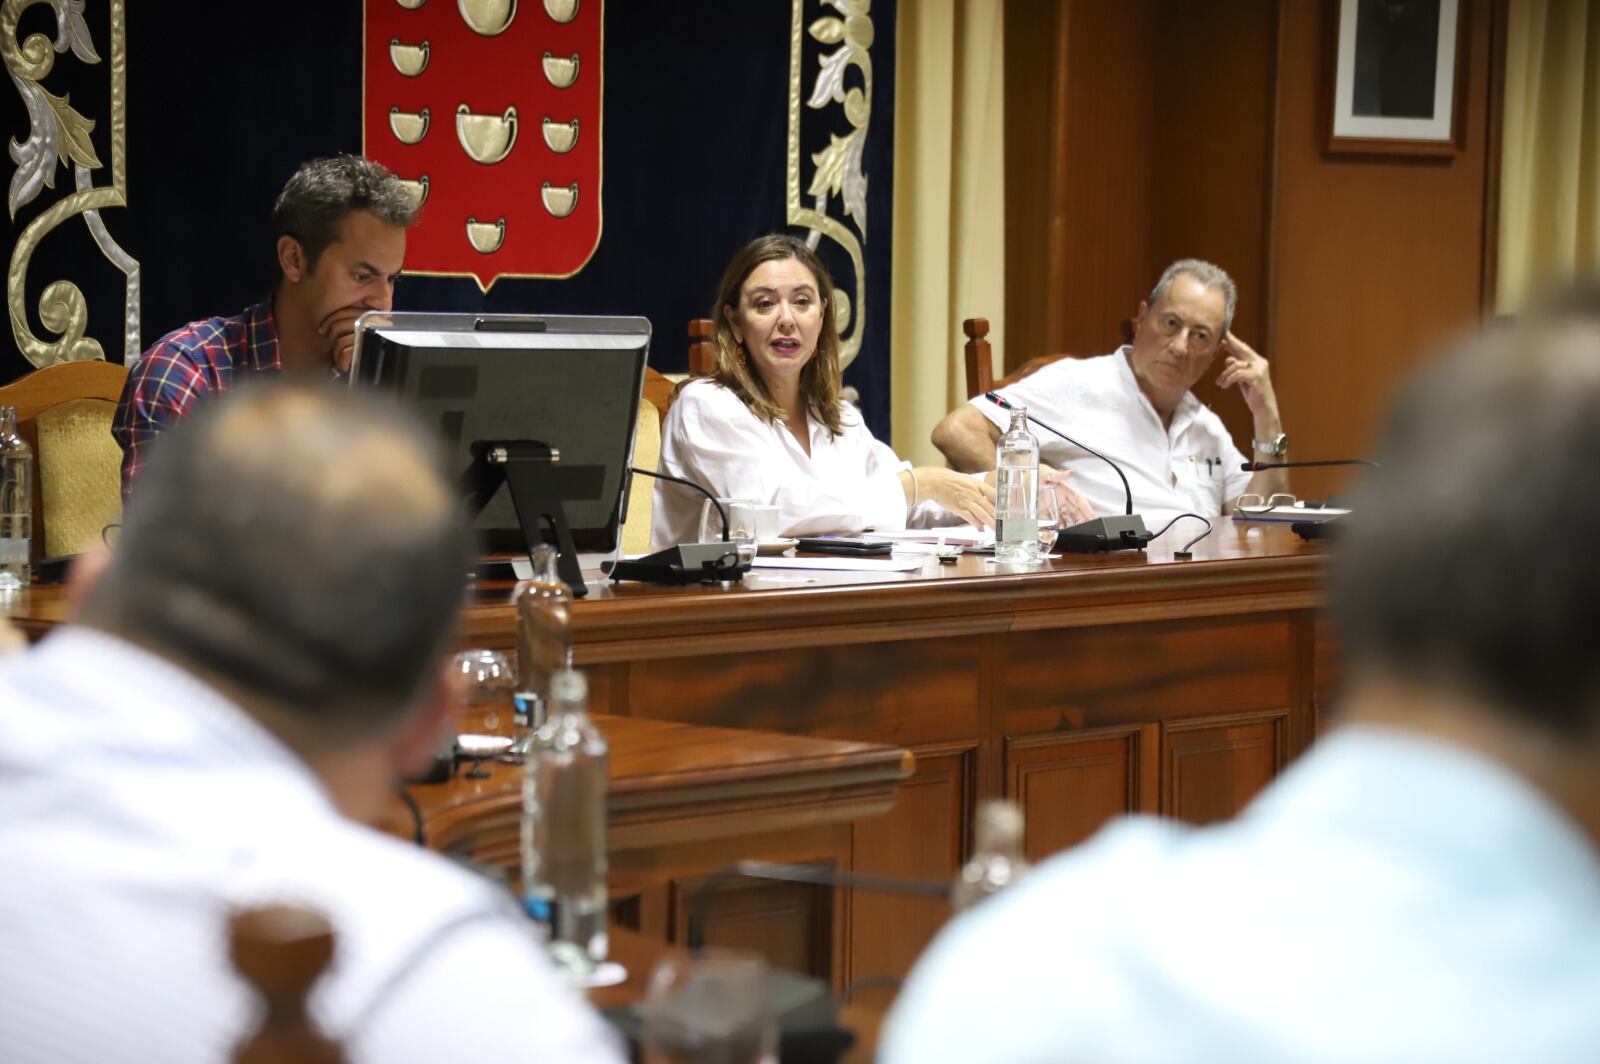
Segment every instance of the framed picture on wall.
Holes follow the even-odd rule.
[[[1331,0],[1335,8],[1328,151],[1425,155],[1450,154],[1460,150],[1461,105],[1465,66],[1463,22],[1460,0]]]

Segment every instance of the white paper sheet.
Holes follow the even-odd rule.
[[[838,555],[808,555],[803,557],[775,556],[758,556],[752,564],[756,568],[851,571],[903,572],[921,569],[926,558],[920,556],[896,557],[857,557]]]

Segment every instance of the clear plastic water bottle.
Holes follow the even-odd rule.
[[[522,891],[526,910],[545,930],[549,951],[558,965],[576,975],[585,975],[606,959],[608,948],[606,924],[606,799],[609,747],[587,714],[587,683],[582,673],[564,667],[551,676],[548,720],[534,732],[524,764],[522,835]]]
[[[953,888],[952,903],[957,911],[963,910],[1010,885],[1023,875],[1029,867],[1023,856],[1024,820],[1020,808],[1008,800],[989,800],[979,804],[976,816],[974,853],[960,871]]]
[[[557,550],[545,544],[533,550],[534,575],[531,582],[520,594],[518,601],[518,682],[514,697],[514,752],[526,755],[533,733],[547,720],[550,679],[554,672],[571,665],[571,646],[565,639],[551,637],[551,629],[565,631],[566,614],[572,600],[571,591],[559,576]]]
[[[996,530],[995,561],[1003,563],[1035,562],[1039,556],[1037,507],[1038,503],[1039,450],[1037,439],[1028,431],[1026,408],[1014,405],[1009,428],[998,442],[996,468]]]
[[[28,585],[30,578],[30,553],[32,529],[32,510],[31,501],[33,458],[32,450],[17,432],[15,408],[0,406],[0,592],[13,591]]]

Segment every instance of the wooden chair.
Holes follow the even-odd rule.
[[[111,435],[111,423],[127,377],[126,366],[95,360],[60,363],[28,374],[0,389],[0,406],[15,406],[22,437],[31,445],[36,455],[33,500],[33,560],[75,554],[99,543],[103,527],[121,520],[120,472],[122,451]]]
[[[1039,356],[1029,361],[1012,373],[997,380],[993,377],[993,364],[992,347],[987,338],[990,327],[989,321],[982,317],[963,320],[963,331],[967,338],[964,349],[968,399],[1022,380],[1053,362],[1072,356],[1065,354]],[[1127,319],[1120,323],[1124,343],[1131,342],[1133,335],[1133,323]]]
[[[632,465],[652,471],[658,467],[662,442],[661,421],[670,405],[674,385],[672,381],[651,367],[647,367],[644,385],[644,400],[641,404],[637,423]],[[630,554],[643,553],[649,549],[653,516],[654,480],[638,476],[631,484],[622,530],[622,552]]]
[[[690,321],[688,327],[688,372],[690,377],[701,377],[708,376],[714,371],[716,364],[715,322],[708,318],[697,318]]]
[[[241,1042],[233,1053],[234,1064],[342,1064],[345,1058],[339,1046],[316,1030],[309,1016],[308,997],[329,966],[334,952],[334,934],[325,917],[309,910],[291,906],[272,906],[240,912],[230,921],[230,958],[235,969],[262,999],[267,1007],[256,1030]]]

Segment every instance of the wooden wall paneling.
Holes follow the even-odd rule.
[[[1004,82],[1006,299],[1001,367],[997,367],[996,380],[1032,358],[1052,352],[1046,335],[1051,247],[1069,221],[1051,197],[1052,182],[1060,179],[1056,172],[1059,143],[1054,131],[1062,110],[1061,85],[1056,59],[1059,47],[1062,0],[1007,0],[1004,6]],[[972,313],[993,313],[984,308],[972,308]]]
[[[1272,346],[1277,390],[1298,459],[1363,456],[1382,412],[1401,379],[1432,346],[1477,320],[1483,303],[1492,19],[1491,0],[1462,0],[1468,31],[1464,148],[1457,155],[1425,158],[1329,155],[1324,151],[1325,6],[1291,1],[1280,5],[1280,55],[1277,67],[1278,124],[1275,139],[1278,173],[1272,221]],[[1349,483],[1348,470],[1295,471],[1294,490],[1307,497],[1323,497]]]
[[[1159,813],[1160,773],[1159,725],[1148,724],[1124,728],[1015,737],[1006,741],[1007,796],[1022,808],[1025,819],[1024,851],[1032,863],[1087,839],[1111,818],[1129,813]]]
[[[1069,0],[1058,32],[1062,41],[1065,112],[1059,119],[1058,169],[1051,196],[1061,224],[1052,224],[1051,270],[1046,295],[1046,352],[1006,352],[1008,368],[1039,353],[1061,352],[1092,356],[1114,349],[1120,342],[1119,323],[1131,315],[1153,279],[1151,245],[1154,220],[1150,207],[1157,169],[1170,163],[1159,155],[1150,134],[1158,90],[1152,74],[1155,41],[1162,32],[1159,4],[1110,4],[1094,0]]]
[[[1290,710],[1285,708],[1273,711],[1199,718],[1164,723],[1162,741],[1163,777],[1163,813],[1192,823],[1203,824],[1231,818],[1283,768],[1289,757]]]
[[[1266,341],[1267,267],[1277,13],[1277,0],[1231,0],[1203,4],[1163,0],[1147,70],[1156,96],[1149,131],[1153,169],[1148,209],[1151,215],[1147,289],[1162,267],[1180,258],[1199,257],[1216,263],[1231,273],[1240,291],[1233,331],[1271,360],[1275,356]],[[1219,414],[1238,445],[1248,453],[1253,421],[1237,390],[1223,391],[1215,386],[1219,365],[1194,388],[1196,396]],[[1126,313],[1131,314],[1142,290],[1134,292]]]
[[[902,783],[895,809],[887,816],[854,823],[853,857],[855,870],[940,882],[952,882],[970,845],[966,826],[970,824],[975,770],[975,746],[956,744],[914,748],[918,764],[914,776]],[[951,914],[946,902],[854,890],[852,897],[849,982],[880,975],[902,975]]]

